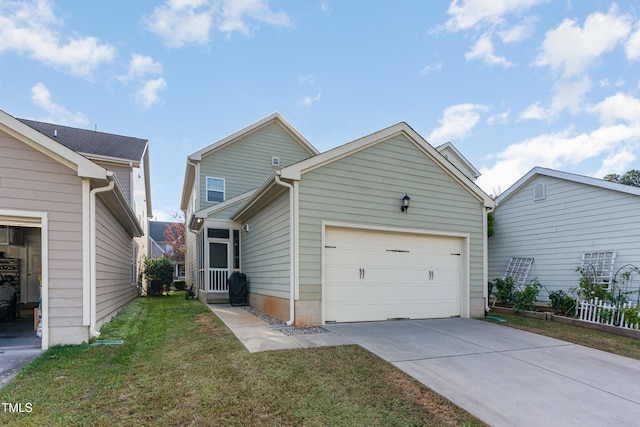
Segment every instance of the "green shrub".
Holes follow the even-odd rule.
[[[164,291],[168,291],[173,280],[174,264],[168,257],[154,258],[145,257],[144,264],[144,269],[143,273],[147,279],[149,287],[148,292],[149,295],[161,295]]]
[[[505,304],[511,304],[513,301],[513,296],[515,289],[515,284],[512,277],[508,276],[503,279],[497,278],[494,280],[493,293],[495,295],[497,302]]]
[[[537,299],[539,292],[542,286],[537,279],[532,279],[525,287],[522,291],[516,289],[513,293],[512,297],[513,303],[513,307],[515,311],[535,311],[535,303]]]
[[[570,317],[572,317],[575,315],[576,307],[576,301],[562,290],[558,290],[550,293],[549,298],[550,301],[548,305],[552,310],[553,313]]]

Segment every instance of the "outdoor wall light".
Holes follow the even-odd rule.
[[[409,194],[405,194],[405,195],[402,199],[401,211],[406,213],[408,210],[410,205],[410,201],[412,199],[407,195]]]

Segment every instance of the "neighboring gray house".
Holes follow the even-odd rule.
[[[580,273],[575,270],[583,264],[587,268],[592,265],[591,274],[595,274],[600,283],[608,287],[617,270],[630,263],[640,268],[640,222],[637,217],[640,210],[640,188],[574,174],[537,167],[529,172],[496,199],[494,234],[489,240],[489,280],[503,276],[511,258],[533,258],[526,282],[536,277],[544,287],[539,296],[542,301],[547,301],[548,293],[558,290],[568,291],[579,285]]]
[[[234,268],[248,275],[250,304],[260,310],[295,325],[315,325],[330,322],[461,316],[466,317],[483,316],[486,304],[487,260],[487,231],[486,212],[495,204],[477,185],[404,122],[320,154],[309,149],[307,159],[275,165],[252,189],[244,188],[241,196],[222,197],[219,203],[202,209],[191,209],[206,192],[194,190],[194,182],[203,183],[208,175],[219,176],[237,168],[238,163],[220,153],[216,169],[198,173],[200,159],[189,156],[182,205],[187,212],[187,224],[197,235],[198,242],[188,246],[188,259],[195,259],[201,273],[193,275],[201,290],[203,277],[211,277],[211,263],[219,260],[210,246],[220,241],[219,233],[231,243],[231,235],[213,227],[221,221],[233,230],[234,257]],[[273,131],[265,123],[277,124],[286,140],[299,133],[276,114],[233,135],[232,140],[239,144],[235,154],[244,153],[243,174],[272,157]],[[243,151],[241,143],[246,138],[254,139],[253,152]],[[403,208],[403,199],[410,199],[408,209]],[[232,183],[229,177],[225,183],[230,187]]]
[[[19,120],[0,110],[0,238],[4,229],[15,239],[0,239],[2,258],[18,263],[20,300],[23,307],[37,307],[41,297],[42,328],[42,349],[59,344],[81,343],[98,334],[99,327],[137,295],[136,283],[143,256],[148,254],[147,219],[151,214],[148,141],[144,140],[28,120]]]
[[[150,258],[160,258],[165,256],[170,257],[173,255],[173,249],[166,236],[165,232],[170,226],[174,235],[178,234],[177,230],[173,227],[172,222],[154,221],[149,221],[149,226]],[[185,276],[184,261],[178,262],[172,259],[175,265],[174,278],[177,280],[184,280]]]

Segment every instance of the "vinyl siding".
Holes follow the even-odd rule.
[[[421,150],[403,136],[398,136],[304,174],[300,183],[299,193],[300,215],[300,299],[316,300],[321,298],[322,250],[321,246],[322,230],[322,221],[328,221],[429,231],[464,233],[470,235],[470,258],[471,298],[483,296],[483,204],[445,172]],[[406,192],[411,198],[411,206],[407,214],[400,211],[401,200]]]
[[[52,338],[58,335],[54,329],[65,327],[82,327],[82,268],[83,262],[82,239],[82,181],[75,172],[19,141],[0,131],[0,208],[22,210],[48,213],[49,239],[49,324]]]
[[[311,156],[307,150],[301,145],[277,123],[271,123],[203,157],[200,166],[200,205],[198,210],[204,209],[214,204],[206,202],[206,177],[225,178],[225,200],[256,188],[275,170],[307,158]],[[277,167],[272,166],[272,156],[279,157],[281,166]]]
[[[129,202],[129,203],[133,205],[133,201],[131,192],[132,188],[132,184],[131,179],[132,170],[128,167],[122,166],[117,166],[109,163],[105,163],[95,162],[102,166],[109,171],[114,172],[126,198]],[[142,190],[144,191],[144,187]]]
[[[97,325],[101,324],[107,320],[137,295],[137,290],[131,280],[131,264],[133,252],[133,239],[120,225],[102,201],[97,196],[96,205],[96,279]]]
[[[289,198],[288,189],[274,199],[265,209],[244,221],[250,225],[250,232],[241,232],[241,261],[242,272],[247,275],[249,291],[253,293],[283,298],[289,298],[290,282]]]
[[[580,264],[582,251],[617,250],[614,272],[622,266],[629,263],[640,266],[640,223],[637,219],[637,214],[640,210],[640,197],[615,191],[547,176],[537,176],[496,208],[494,234],[489,240],[489,280],[502,277],[510,256],[531,256],[535,258],[528,279],[536,278],[545,286],[538,297],[545,302],[549,292],[561,289],[565,291],[577,286],[580,277],[576,269]],[[533,186],[538,183],[544,183],[546,188],[546,200],[533,201]]]

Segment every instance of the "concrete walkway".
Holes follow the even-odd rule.
[[[640,361],[534,334],[478,320],[460,318],[336,324],[323,326],[332,333],[286,336],[240,307],[212,305],[212,309],[251,352],[333,345],[357,344],[367,349],[486,422],[494,426],[640,426]]]

